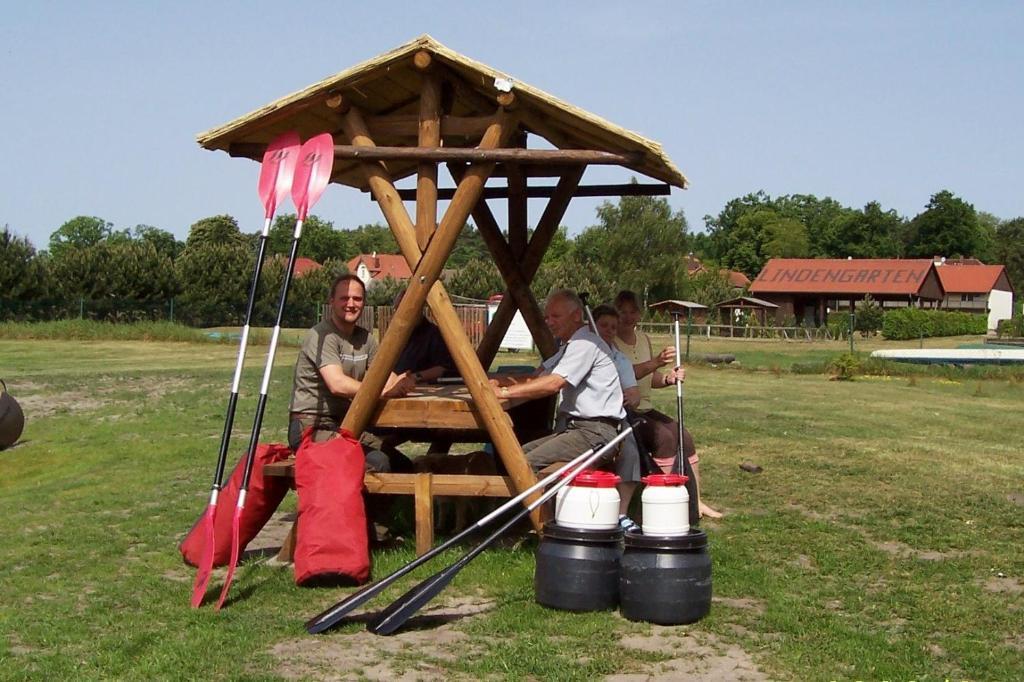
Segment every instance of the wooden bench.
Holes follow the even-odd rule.
[[[463,475],[420,473],[366,473],[364,480],[366,490],[370,493],[414,495],[416,552],[418,556],[430,550],[433,545],[433,496],[472,497],[493,497],[508,498],[517,494],[511,478],[504,476]],[[265,476],[283,477],[294,480],[294,457],[280,462],[266,465],[263,471]],[[290,562],[293,556],[297,521],[293,526],[278,554],[278,560]],[[545,474],[561,465],[554,465],[540,473]]]

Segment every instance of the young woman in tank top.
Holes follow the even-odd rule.
[[[641,438],[659,466],[665,471],[669,471],[678,449],[678,426],[672,418],[654,409],[651,399],[651,389],[673,386],[677,380],[682,381],[685,377],[685,371],[681,366],[664,372],[659,370],[675,363],[675,350],[671,347],[665,347],[655,355],[649,335],[635,328],[641,317],[639,299],[633,291],[620,291],[615,300],[614,305],[619,314],[619,328],[616,346],[633,364],[640,393],[640,402],[636,409],[646,420],[639,430]],[[700,487],[699,462],[692,436],[684,429],[684,453],[690,461],[699,491]],[[700,514],[717,519],[721,514],[704,503],[701,497]]]

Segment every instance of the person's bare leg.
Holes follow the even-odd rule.
[[[695,456],[690,458],[691,466],[694,476],[698,493],[699,507],[699,513],[701,517],[706,516],[710,518],[721,518],[723,514],[704,503],[704,498],[700,491],[699,459]]]
[[[623,482],[616,485],[616,487],[620,497],[619,516],[628,515],[628,509],[632,498],[638,485],[636,482]]]

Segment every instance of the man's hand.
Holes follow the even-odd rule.
[[[676,383],[683,383],[685,380],[685,367],[679,366],[672,370],[665,373],[664,376],[664,381],[666,386],[675,384]]]
[[[667,365],[671,364],[676,360],[675,347],[667,346],[660,352],[656,358],[659,367],[663,367]]]
[[[391,374],[382,392],[382,396],[386,398],[396,398],[405,396],[416,384],[415,379],[409,372],[405,372],[400,375]]]

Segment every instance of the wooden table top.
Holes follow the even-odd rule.
[[[410,428],[472,430],[485,429],[484,424],[480,418],[473,400],[466,386],[462,384],[429,384],[415,387],[407,396],[401,398],[381,399],[372,422],[377,428]],[[526,401],[499,398],[499,402],[505,411]]]

